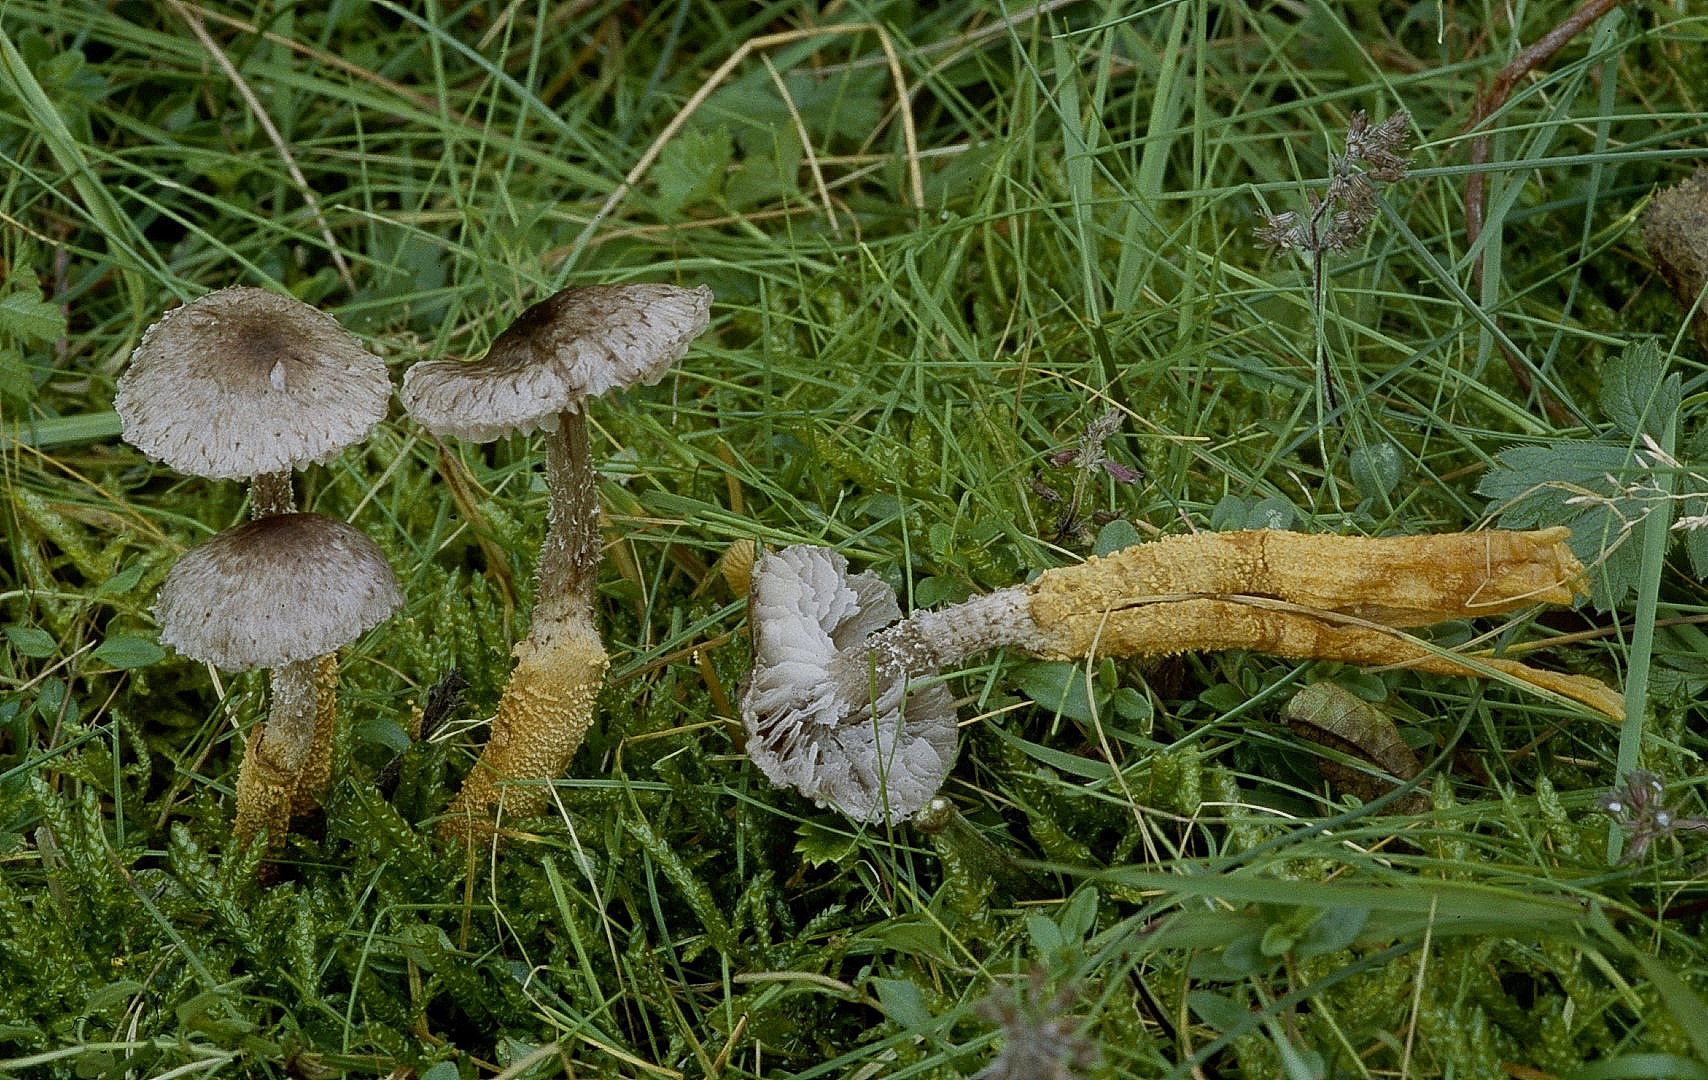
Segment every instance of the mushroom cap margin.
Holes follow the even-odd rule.
[[[659,282],[621,285],[571,286],[531,306],[494,340],[485,357],[472,363],[439,360],[418,363],[405,372],[400,398],[411,417],[436,434],[484,443],[516,431],[555,430],[559,414],[578,411],[584,400],[618,388],[658,382],[708,324],[712,294],[705,285],[690,289]]]
[[[383,552],[364,532],[344,522],[313,513],[272,515],[227,530],[182,555],[164,580],[152,610],[161,628],[161,640],[189,658],[232,670],[279,666],[329,654],[392,615],[404,603],[400,585]]]
[[[240,479],[326,461],[366,436],[386,415],[392,387],[383,362],[329,315],[297,300],[262,289],[238,286],[212,292],[168,312],[145,332],[120,379],[114,403],[126,442],[182,473],[216,479]]]

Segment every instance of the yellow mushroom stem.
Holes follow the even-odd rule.
[[[293,818],[305,816],[317,810],[330,783],[333,763],[333,746],[336,729],[339,670],[336,655],[330,654],[318,660],[315,726],[310,748],[292,793],[291,811]]]
[[[1047,658],[1168,655],[1189,651],[1244,649],[1296,660],[1332,660],[1369,665],[1402,666],[1437,674],[1486,677],[1498,672],[1583,703],[1616,719],[1622,716],[1622,698],[1595,678],[1539,670],[1505,658],[1449,655],[1398,632],[1397,628],[1510,612],[1536,603],[1569,604],[1581,590],[1584,570],[1566,545],[1567,528],[1529,532],[1496,531],[1383,538],[1344,537],[1268,531],[1199,534],[1169,538],[1045,573],[1025,591],[1035,635],[1024,644],[1028,652]]]
[[[1078,615],[1047,626],[1048,641],[1028,650],[1043,658],[1074,659],[1090,656],[1157,656],[1189,651],[1249,650],[1292,660],[1328,660],[1375,666],[1401,666],[1434,674],[1482,677],[1502,673],[1582,703],[1616,719],[1622,716],[1622,698],[1608,686],[1593,677],[1555,673],[1494,656],[1462,656],[1433,650],[1395,628],[1332,614],[1285,607],[1268,597],[1229,595],[1147,603],[1104,613]]]
[[[489,741],[448,810],[440,831],[446,836],[473,842],[492,836],[491,808],[497,806],[504,817],[518,818],[537,815],[546,808],[550,793],[545,783],[561,775],[591,726],[595,703],[608,666],[608,657],[591,620],[533,631],[515,649],[516,662],[495,714]]]
[[[336,714],[337,664],[334,654],[284,665],[271,671],[272,699],[268,717],[253,726],[246,741],[237,784],[234,834],[247,845],[265,830],[269,846],[279,846],[289,830],[291,819],[314,810],[330,776],[332,737]]]
[[[1031,588],[1033,614],[1041,625],[1055,624],[1076,614],[1103,612],[1186,595],[1236,594],[1269,597],[1307,609],[1350,616],[1392,627],[1422,626],[1449,620],[1501,614],[1539,603],[1569,605],[1582,590],[1584,569],[1566,545],[1569,529],[1557,527],[1527,532],[1497,530],[1369,538],[1264,530],[1172,536],[1043,573]]]

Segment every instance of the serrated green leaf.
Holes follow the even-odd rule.
[[[1685,517],[1691,521],[1702,520],[1705,524],[1692,526],[1682,529],[1686,551],[1694,574],[1699,578],[1708,578],[1708,505],[1704,505],[1704,500],[1686,500],[1684,504]]]
[[[1620,355],[1607,363],[1602,372],[1602,383],[1599,401],[1602,410],[1619,430],[1630,437],[1659,433],[1659,421],[1653,418],[1671,416],[1677,412],[1680,402],[1677,380],[1665,378],[1666,358],[1653,339],[1628,344]]]
[[[53,636],[40,628],[27,626],[9,625],[4,628],[4,634],[14,649],[22,655],[37,659],[50,658],[57,650],[57,643]]]
[[[652,170],[651,177],[656,187],[654,199],[656,212],[666,216],[674,215],[683,208],[711,199],[719,192],[734,152],[733,142],[728,128],[687,130],[665,146]]]
[[[12,289],[0,297],[0,333],[8,334],[22,342],[39,344],[53,341],[64,335],[66,328],[66,318],[60,308],[41,299],[34,287],[33,277],[29,283],[17,282]]]
[[[1542,445],[1516,447],[1496,453],[1493,465],[1479,482],[1475,491],[1494,500],[1491,508],[1518,525],[1558,524],[1560,517],[1574,513],[1568,501],[1589,493],[1609,493],[1607,478],[1627,470],[1632,455],[1622,446],[1578,440],[1564,440]]]
[[[118,633],[108,637],[94,651],[95,657],[118,669],[134,669],[154,664],[165,658],[166,653],[155,641],[143,635],[131,633]]]
[[[19,351],[11,346],[0,346],[0,395],[27,404],[37,396],[37,385]]]
[[[855,852],[857,845],[856,838],[846,830],[826,828],[809,820],[802,822],[798,828],[794,850],[809,866],[816,867],[841,862]]]

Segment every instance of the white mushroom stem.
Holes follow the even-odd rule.
[[[1037,648],[1042,640],[1029,611],[1027,588],[1016,585],[939,610],[922,610],[867,637],[858,646],[840,652],[830,662],[827,673],[838,700],[853,710],[872,700],[873,686],[888,686],[909,675],[917,677],[959,664],[974,655],[1001,647]]]
[[[589,429],[585,412],[578,410],[559,415],[557,430],[547,435],[548,523],[536,570],[537,592],[533,618],[534,625],[591,619],[602,544],[596,472],[592,466]]]
[[[443,832],[472,842],[492,832],[488,807],[499,803],[506,816],[525,817],[541,813],[549,799],[545,781],[563,773],[591,727],[595,705],[609,662],[594,620],[594,599],[601,548],[598,495],[585,413],[578,410],[560,414],[556,431],[547,436],[548,528],[538,561],[536,598],[529,631],[515,649],[516,664],[500,700],[486,747],[449,809]],[[510,779],[535,781],[528,785],[501,786]]]

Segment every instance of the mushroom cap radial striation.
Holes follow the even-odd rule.
[[[870,572],[850,577],[844,556],[828,549],[799,545],[762,557],[754,567],[749,599],[755,666],[740,696],[749,756],[775,786],[793,788],[860,821],[901,820],[925,805],[941,786],[954,760],[957,736],[953,698],[941,683],[893,679],[872,687],[868,701],[842,701],[828,673],[833,659],[901,616],[894,592]],[[925,679],[935,671],[913,672],[912,678]]]
[[[483,442],[514,432],[555,429],[559,413],[578,411],[584,400],[617,388],[658,382],[708,324],[712,294],[706,286],[689,289],[664,283],[569,287],[532,306],[494,340],[486,356],[477,362],[431,361],[416,364],[405,373],[400,398],[411,417],[436,434]]]
[[[256,288],[234,287],[213,292],[169,312],[147,330],[118,383],[115,405],[126,441],[182,473],[217,479],[239,479],[324,462],[365,437],[386,415],[392,388],[383,362],[329,315],[292,298]]]
[[[162,629],[161,640],[185,656],[230,670],[279,666],[329,654],[389,617],[403,602],[400,584],[380,548],[358,528],[322,515],[299,513],[269,516],[228,530],[184,554],[167,574],[153,610]]]

